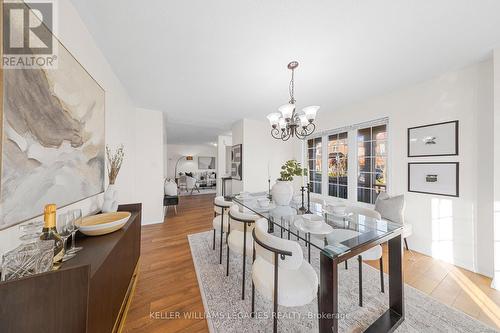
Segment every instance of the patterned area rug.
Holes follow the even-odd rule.
[[[195,190],[191,193],[191,191],[180,190],[179,192],[179,196],[187,196],[198,195],[213,194],[217,193],[216,189],[214,188],[200,188],[199,191]]]
[[[223,249],[223,265],[219,265],[219,235],[217,235],[216,250],[212,250],[213,233],[209,231],[188,236],[194,263],[202,296],[209,328],[211,332],[272,332],[272,301],[263,298],[256,290],[255,318],[250,318],[251,302],[251,258],[247,258],[245,300],[241,300],[242,257],[234,253],[230,253],[230,277],[225,276],[226,244]],[[339,311],[342,317],[339,321],[339,332],[362,332],[388,308],[388,275],[385,276],[386,294],[380,293],[380,280],[379,271],[364,263],[363,272],[363,307],[358,307],[358,266],[356,258],[349,261],[349,269],[345,270],[343,263],[339,269]],[[405,293],[406,319],[395,332],[497,332],[465,314],[451,308],[410,286],[405,285]],[[317,307],[317,299],[305,306],[289,308],[279,306],[278,332],[318,332]],[[319,275],[319,251],[312,251],[311,263]]]

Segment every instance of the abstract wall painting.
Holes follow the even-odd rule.
[[[104,189],[105,145],[105,92],[63,45],[59,43],[58,67],[54,69],[4,69],[3,74],[3,99],[2,116],[3,120],[1,150],[0,219],[0,230],[40,215],[45,204],[54,203],[61,207],[101,193]]]

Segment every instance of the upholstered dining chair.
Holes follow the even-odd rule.
[[[302,250],[300,246],[297,242],[287,239],[283,239],[267,233],[268,227],[268,223],[266,219],[261,218],[255,222],[255,227],[253,231],[254,246],[252,272],[252,299],[251,316],[255,318],[255,288],[265,298],[273,300],[273,332],[277,332],[277,315],[278,305],[289,307],[302,306],[309,303],[317,297],[318,287],[318,277],[312,266],[304,259]]]
[[[186,190],[192,194],[194,190],[197,190],[199,194],[200,192],[200,191],[197,184],[197,179],[193,177],[188,176],[184,176],[186,177]]]
[[[187,191],[186,178],[188,177],[184,175],[180,175],[178,179],[177,180],[177,185],[180,191],[184,189]]]
[[[412,233],[412,225],[405,222],[405,200],[404,195],[391,196],[385,192],[381,192],[378,196],[375,203],[375,210],[379,212],[383,218],[403,226],[402,235],[406,249],[409,250],[407,239]]]
[[[229,262],[230,250],[241,255],[242,255],[242,300],[245,300],[245,286],[246,264],[246,256],[252,256],[253,250],[253,242],[252,233],[255,221],[259,219],[259,216],[254,214],[240,212],[240,207],[237,205],[233,205],[229,211],[229,220],[227,242],[227,259],[226,276],[229,276]]]
[[[358,255],[358,274],[359,280],[358,284],[359,292],[359,306],[363,306],[363,295],[362,270],[363,260],[379,260],[380,274],[381,292],[384,293],[384,283],[383,262],[382,253],[383,255],[382,246],[378,245]],[[328,243],[339,243],[354,237],[360,233],[349,229],[334,229],[334,231],[326,237]],[[372,218],[379,220],[381,219],[381,215],[377,211],[367,208],[355,206],[349,206],[346,210],[346,214],[357,214]],[[348,264],[345,260],[345,268],[348,269]]]
[[[213,250],[215,250],[215,246],[216,236],[217,231],[220,231],[220,253],[219,264],[222,264],[222,258],[223,236],[225,232],[227,236],[229,224],[228,212],[233,204],[231,201],[227,201],[221,196],[217,196],[214,200],[214,207],[213,230]],[[226,242],[227,238],[226,236]]]

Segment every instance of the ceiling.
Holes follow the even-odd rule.
[[[343,105],[384,93],[487,58],[495,46],[500,46],[500,0],[345,0],[307,1],[285,0],[198,0],[176,1],[154,0],[72,0],[102,51],[138,107],[160,110],[168,114],[168,143],[203,143],[216,141],[216,135],[227,131],[235,121],[244,117],[265,120],[266,115],[288,101],[289,72],[285,67],[290,60],[298,60],[300,65],[296,72],[295,92],[298,106],[321,105],[320,113],[336,112]]]

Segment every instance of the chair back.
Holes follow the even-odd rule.
[[[222,214],[222,213],[223,208],[225,212],[233,205],[232,201],[226,201],[223,196],[216,196],[214,200],[214,210],[216,214]]]
[[[166,179],[164,182],[164,194],[170,196],[174,196],[178,195],[178,190],[177,185],[174,181],[170,179]]]
[[[188,176],[183,175],[181,176],[179,176],[178,181],[179,186],[182,185],[186,185],[186,177]]]
[[[375,204],[375,210],[379,212],[383,218],[399,224],[404,224],[405,206],[405,200],[404,195],[400,195],[391,197],[386,193],[382,191],[377,198]]]
[[[365,216],[379,220],[381,219],[381,214],[375,210],[363,207],[355,206],[349,206],[345,209],[347,214],[351,213]]]
[[[281,268],[292,269],[298,269],[301,265],[303,261],[303,252],[299,244],[294,241],[280,238],[268,233],[268,222],[265,218],[261,218],[255,222],[254,237],[256,238],[255,247],[256,255],[274,265],[275,251],[269,250],[272,249],[279,251],[288,252],[293,255],[288,255],[282,256],[279,265]],[[269,249],[263,247],[257,243],[257,239],[261,243],[265,244]]]
[[[240,207],[236,204],[231,206],[229,211],[230,223],[231,227],[231,231],[236,230],[243,232],[246,230],[246,232],[250,232],[253,230],[255,223],[260,217],[257,215],[248,213],[240,212]],[[246,223],[246,228],[244,227]]]
[[[196,178],[188,176],[184,176],[186,177],[186,186],[189,190],[190,189],[194,188],[195,185],[197,180],[196,179]]]

